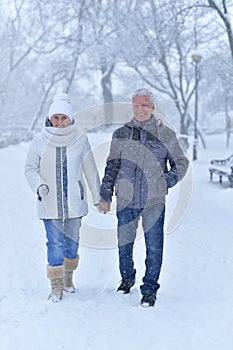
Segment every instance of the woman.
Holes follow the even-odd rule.
[[[79,136],[75,121],[72,116],[72,107],[66,94],[62,93],[55,95],[43,128],[33,139],[28,153],[25,168],[25,176],[33,192],[37,194],[37,206],[39,218],[43,220],[46,232],[47,242],[47,275],[51,282],[51,291],[48,298],[55,302],[62,299],[63,289],[68,292],[74,292],[75,290],[72,280],[73,276],[73,271],[77,268],[79,257],[78,253],[79,239],[79,234],[82,217],[88,214],[88,206],[86,200],[86,192],[83,179],[84,174],[92,195],[94,205],[98,205],[99,201],[99,189],[100,183],[96,166],[86,134]]]

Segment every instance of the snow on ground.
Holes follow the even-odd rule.
[[[232,301],[233,279],[233,237],[231,224],[233,189],[209,182],[208,165],[210,158],[226,158],[233,151],[225,149],[224,136],[212,136],[208,138],[208,147],[206,151],[199,146],[199,159],[192,165],[193,177],[193,189],[190,204],[183,220],[172,233],[166,234],[165,243],[164,262],[160,281],[161,286],[155,308],[143,308],[139,305],[140,299],[139,287],[144,269],[144,250],[143,239],[139,237],[135,246],[135,259],[137,271],[137,283],[130,295],[118,295],[115,290],[120,280],[118,269],[117,251],[115,247],[101,248],[81,244],[80,249],[80,265],[75,275],[76,293],[71,295],[66,293],[62,302],[54,304],[47,300],[49,289],[49,282],[46,277],[46,253],[44,229],[36,214],[35,199],[24,179],[23,168],[29,144],[25,143],[0,150],[1,170],[0,174],[1,218],[0,252],[1,262],[0,277],[1,281],[0,298],[0,337],[2,350],[22,350],[65,349],[76,348],[80,350],[124,350],[128,349],[191,350],[231,350],[233,342],[233,318]],[[111,225],[115,226],[116,221],[113,214],[106,216],[90,211],[92,226]],[[167,217],[172,210],[172,205],[168,203]],[[83,237],[86,233],[88,225],[84,225]]]

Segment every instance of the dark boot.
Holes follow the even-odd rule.
[[[117,292],[121,292],[121,291],[125,294],[129,294],[130,292],[131,287],[133,286],[135,282],[133,281],[125,281],[123,279],[120,285],[117,290]]]
[[[141,301],[141,305],[144,307],[153,307],[155,305],[156,297],[157,296],[144,294],[142,297]]]

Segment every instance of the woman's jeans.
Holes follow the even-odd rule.
[[[73,259],[77,257],[78,248],[79,244],[79,234],[81,223],[81,218],[76,218],[74,219],[68,219],[64,221],[57,219],[56,220],[50,219],[45,219],[43,220],[46,232],[47,242],[47,256],[48,264],[51,266],[63,265],[64,257],[68,258]]]
[[[165,203],[159,203],[143,209],[138,209],[127,207],[122,209],[118,206],[117,214],[118,222],[118,238],[119,260],[119,266],[122,280],[131,282],[135,282],[136,271],[134,267],[133,254],[133,249],[139,219],[141,215],[146,249],[146,258],[145,262],[146,268],[145,274],[142,280],[144,282],[140,287],[142,294],[156,295],[157,291],[160,287],[158,280],[160,275],[163,253],[164,229],[165,207]]]

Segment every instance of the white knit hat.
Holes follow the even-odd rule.
[[[53,101],[49,109],[48,118],[51,119],[51,117],[55,114],[63,114],[67,116],[72,120],[73,119],[72,115],[73,115],[72,107],[70,103],[68,95],[65,93],[59,93],[54,96]]]

